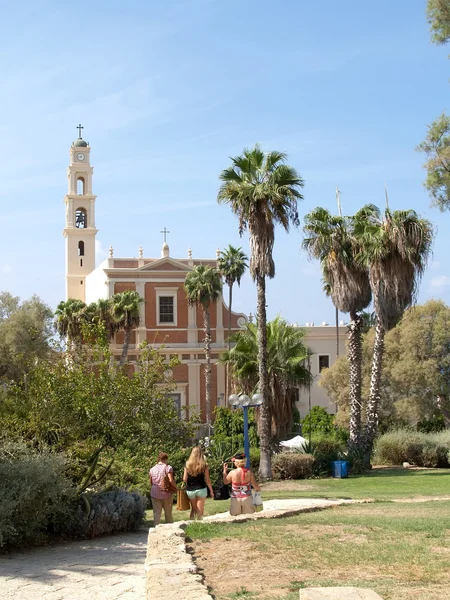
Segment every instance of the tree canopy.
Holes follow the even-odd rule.
[[[410,424],[415,425],[419,420],[441,414],[446,418],[447,426],[450,426],[450,308],[440,301],[431,300],[425,304],[408,309],[397,326],[385,335],[385,347],[384,366],[380,389],[381,400],[380,415],[380,428],[382,432],[395,425]],[[348,426],[349,413],[348,394],[348,363],[341,356],[332,367],[322,372],[321,383],[332,401],[338,403],[337,423],[342,426]],[[370,386],[370,366],[373,351],[374,333],[373,328],[364,336],[363,347],[363,399],[367,399]]]
[[[35,295],[28,300],[21,302],[19,297],[12,296],[9,292],[1,292],[0,297],[0,380],[20,380],[36,359],[48,357],[51,351],[49,343],[52,333],[52,310]]]
[[[425,140],[417,146],[417,150],[425,153],[427,158],[424,166],[427,172],[427,176],[424,185],[432,199],[432,205],[436,206],[443,211],[450,208],[450,119],[444,111],[429,127]],[[428,0],[426,14],[430,26],[431,40],[438,45],[443,45],[448,43],[450,39],[450,0]]]

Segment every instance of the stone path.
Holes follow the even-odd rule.
[[[145,582],[144,565],[147,548],[148,529],[144,529],[135,533],[129,533],[47,547],[6,555],[0,555],[0,600],[7,600],[124,600],[145,600]]]

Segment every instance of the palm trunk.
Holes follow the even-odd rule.
[[[380,387],[382,368],[382,362],[384,350],[384,339],[385,331],[377,317],[376,323],[373,356],[370,388],[369,399],[367,409],[366,435],[365,438],[365,460],[366,466],[369,466],[375,438],[377,433],[378,425],[378,413],[380,401]]]
[[[362,322],[361,318],[356,312],[352,312],[350,316],[348,353],[349,369],[350,403],[350,436],[349,443],[351,447],[359,447],[361,440],[361,374],[362,358],[361,335],[361,328]]]
[[[206,363],[205,368],[205,400],[206,422],[208,429],[208,436],[210,433],[209,429],[211,421],[211,400],[210,402],[211,394],[211,344],[210,321],[210,317],[209,310],[204,308],[203,310],[204,324],[204,329],[205,339],[204,337]]]
[[[231,335],[231,320],[232,300],[232,286],[230,283],[229,288],[229,304],[228,325],[228,351],[229,351],[231,347],[231,343],[230,339]]]
[[[232,284],[229,284],[229,301],[228,308],[229,306],[228,317],[228,353],[231,348],[231,343],[230,339],[231,335],[231,321],[232,299]],[[230,378],[230,371],[229,364],[227,361],[226,370],[226,387],[225,391],[226,397],[227,399],[231,391]]]
[[[338,358],[340,354],[340,349],[339,328],[339,311],[337,307],[335,307],[335,317],[336,337],[336,357]]]
[[[259,471],[261,478],[266,479],[272,478],[270,445],[271,435],[271,405],[270,392],[267,368],[267,349],[266,308],[265,277],[261,275],[257,275],[256,279],[257,287],[257,312],[258,326],[257,330],[259,374],[259,392],[262,396],[263,402],[260,409],[260,464]]]
[[[124,339],[120,361],[120,366],[124,366],[127,361],[128,351],[131,337],[132,329],[133,328],[128,327],[124,329]]]
[[[340,354],[340,349],[339,328],[339,311],[337,307],[335,307],[335,317],[336,339],[336,360],[339,356]],[[338,404],[336,401],[335,406],[335,414],[339,413],[338,412]]]

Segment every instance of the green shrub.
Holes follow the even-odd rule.
[[[450,435],[450,431],[445,431],[434,433],[424,433],[408,429],[400,429],[391,431],[379,437],[375,445],[374,462],[378,464],[383,464],[398,465],[404,462],[408,462],[417,466],[430,467],[449,467]]]
[[[56,511],[51,523],[51,532],[65,537],[78,538],[91,538],[110,533],[138,530],[142,524],[147,503],[147,498],[137,492],[129,492],[119,489],[113,489],[108,491],[86,495],[86,503],[79,499],[61,507]]]
[[[273,473],[282,479],[303,479],[311,477],[313,473],[315,458],[309,454],[296,452],[281,452],[273,457],[272,464]]]
[[[444,418],[442,414],[437,414],[428,418],[424,418],[418,421],[416,425],[417,431],[425,433],[430,433],[437,432],[441,431],[445,429],[445,422]]]
[[[74,498],[75,492],[70,481],[65,476],[65,461],[63,456],[55,455],[44,449],[39,451],[28,448],[24,442],[1,442],[0,447],[0,547],[14,546],[18,547],[38,543],[45,538],[48,527],[53,515],[60,505],[64,505]]]
[[[344,458],[345,446],[342,441],[338,439],[333,435],[316,435],[312,437],[311,445],[307,449],[314,457],[314,475],[320,476],[320,475],[331,474],[331,462]]]
[[[329,413],[323,408],[319,406],[314,406],[301,422],[303,435],[310,433],[328,434],[332,433],[334,429],[334,416]]]
[[[256,476],[258,472],[259,471],[260,459],[260,449],[256,447],[251,447],[250,450],[250,467]]]

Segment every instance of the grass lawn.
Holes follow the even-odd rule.
[[[450,472],[443,470],[414,470],[378,469],[365,476],[339,480],[316,480],[270,483],[264,487],[263,498],[320,497],[374,498],[376,503],[340,507],[315,513],[305,513],[291,518],[242,523],[222,524],[192,523],[187,530],[197,562],[217,600],[244,598],[262,600],[298,600],[298,590],[304,587],[353,585],[372,588],[386,600],[441,600],[450,596],[450,500],[398,503],[390,501],[395,498],[416,499],[450,496]],[[207,502],[207,512],[219,512],[228,507],[228,502]],[[182,519],[187,513],[179,513]]]

